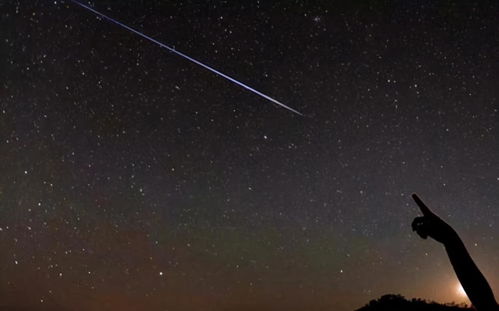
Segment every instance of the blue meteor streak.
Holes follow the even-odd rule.
[[[262,93],[247,85],[205,64],[167,45],[128,26],[86,5],[75,0],[69,0],[72,2],[94,13],[100,17],[116,24],[162,47],[167,49],[167,50],[180,56],[208,70],[238,85],[268,100],[303,117],[303,114],[296,110],[274,99],[267,95]]]

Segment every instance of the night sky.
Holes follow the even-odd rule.
[[[409,195],[416,191],[434,211],[454,226],[499,297],[499,42],[497,1],[167,1],[94,1],[89,5],[239,80],[305,114],[304,118],[276,105],[67,1],[0,1],[0,305],[27,310],[162,310],[251,311],[352,310],[388,292],[444,302],[466,302],[457,289],[459,285],[442,246],[432,240],[423,240],[410,230],[412,219],[421,214]]]

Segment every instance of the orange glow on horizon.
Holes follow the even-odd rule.
[[[466,299],[468,298],[466,293],[461,284],[458,282],[456,286],[456,291],[457,295],[461,298],[465,298]]]

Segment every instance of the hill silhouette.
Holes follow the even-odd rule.
[[[428,302],[422,299],[418,299],[414,298],[410,300],[405,299],[403,296],[394,294],[388,294],[383,296],[376,300],[372,300],[366,305],[356,310],[357,311],[397,311],[401,310],[408,311],[471,311],[475,309],[470,308],[465,305],[447,304],[441,304],[434,302]]]

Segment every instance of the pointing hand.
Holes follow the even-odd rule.
[[[416,194],[413,194],[412,197],[419,207],[423,215],[414,219],[412,223],[412,228],[421,238],[425,239],[429,236],[439,242],[445,244],[451,241],[453,237],[457,235],[453,228],[431,211],[421,200]]]

